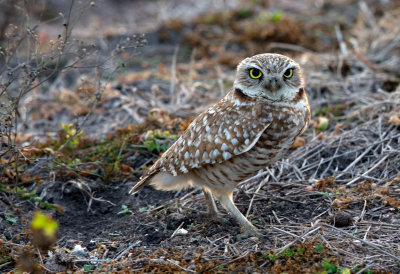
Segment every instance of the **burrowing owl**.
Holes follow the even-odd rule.
[[[233,190],[238,183],[252,176],[258,171],[282,158],[285,152],[292,144],[297,136],[303,133],[310,119],[310,111],[304,85],[304,80],[300,66],[290,58],[277,54],[260,54],[245,59],[238,65],[234,85],[227,95],[217,103],[201,114],[192,122],[184,133],[156,162],[144,175],[139,182],[131,189],[131,193],[135,193],[146,185],[154,185],[157,189],[168,190],[174,190],[192,185],[203,188],[209,216],[213,217],[219,216],[214,197],[237,219],[246,234],[251,235],[258,234],[257,230],[236,207],[233,201]]]

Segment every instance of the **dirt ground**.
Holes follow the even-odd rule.
[[[125,63],[98,86],[95,70],[72,70],[61,72],[26,96],[21,103],[18,142],[23,163],[17,174],[4,164],[12,157],[2,156],[2,175],[0,183],[0,272],[14,272],[18,269],[33,272],[118,272],[287,273],[398,273],[400,269],[400,72],[400,5],[395,1],[344,1],[303,1],[236,1],[213,4],[209,1],[189,7],[174,0],[164,5],[157,1],[102,1],[76,25],[74,35],[86,44],[100,44],[100,59],[128,38],[136,45],[113,60],[113,65]],[[240,226],[226,213],[224,223],[211,222],[203,213],[206,209],[202,190],[192,189],[170,192],[157,191],[149,187],[134,195],[127,193],[143,172],[183,131],[195,116],[222,97],[232,85],[235,66],[243,58],[260,52],[278,52],[292,57],[303,67],[307,81],[306,88],[312,111],[312,123],[283,160],[261,171],[253,178],[238,185],[234,195],[235,203],[254,225],[265,232],[265,237],[239,239]],[[30,223],[39,208],[58,222],[57,238],[47,252],[40,254]],[[59,32],[58,21],[37,28],[43,43],[48,43]],[[50,14],[68,7],[49,0],[47,7]],[[65,123],[84,132],[63,146],[72,130]],[[96,95],[101,86],[101,99]]]

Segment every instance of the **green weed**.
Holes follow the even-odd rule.
[[[117,215],[121,215],[132,214],[134,213],[130,210],[129,210],[128,206],[124,205],[121,205],[122,210],[117,213]]]
[[[283,12],[280,10],[275,11],[272,15],[271,15],[269,20],[272,22],[277,22],[281,21],[281,20],[283,16]]]
[[[62,123],[61,126],[64,132],[66,140],[68,141],[69,139],[69,143],[66,145],[71,149],[72,149],[76,148],[79,144],[79,137],[83,134],[83,130],[81,130],[78,132],[72,123],[66,124]]]
[[[315,246],[314,251],[317,253],[322,253],[323,251],[323,244],[320,242]]]
[[[49,203],[45,201],[40,197],[36,194],[36,190],[29,192],[24,188],[15,187],[13,188],[0,184],[0,190],[6,192],[10,194],[14,194],[22,198],[31,200],[37,203],[38,203],[39,207],[43,209],[55,210],[61,212],[59,211],[63,211],[62,207],[56,204]]]

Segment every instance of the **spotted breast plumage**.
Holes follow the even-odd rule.
[[[285,152],[293,143],[296,137],[303,133],[310,119],[310,111],[304,85],[304,80],[300,66],[293,60],[285,56],[277,54],[260,54],[244,59],[238,66],[233,87],[224,98],[197,117],[178,140],[169,148],[143,176],[138,184],[132,188],[131,193],[135,193],[146,185],[152,185],[159,189],[168,190],[173,190],[192,185],[203,189],[208,209],[208,214],[216,219],[219,215],[214,199],[219,200],[226,210],[232,214],[240,224],[246,234],[251,235],[259,234],[257,230],[243,215],[236,207],[232,198],[233,191],[238,183],[252,176],[258,171],[282,158]]]

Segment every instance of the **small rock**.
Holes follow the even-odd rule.
[[[353,219],[351,215],[347,213],[343,212],[339,212],[335,214],[335,215],[332,219],[331,223],[336,227],[344,227],[349,226],[353,224]]]
[[[309,185],[310,186],[306,186],[305,189],[306,191],[310,191],[311,193],[311,191],[315,191],[315,188],[313,186]]]
[[[159,231],[155,231],[154,233],[148,234],[145,237],[146,242],[152,244],[158,244],[166,238],[166,236],[163,232]]]
[[[79,257],[85,257],[87,256],[87,252],[85,250],[80,244],[76,244],[74,247],[74,248],[71,253],[71,255],[73,255]]]
[[[182,228],[178,230],[177,230],[175,234],[176,235],[186,235],[188,232],[186,229]]]
[[[166,228],[169,229],[174,230],[179,227],[182,223],[183,222],[187,221],[188,218],[185,216],[179,213],[170,213],[172,214],[168,215],[166,223],[167,223]]]

